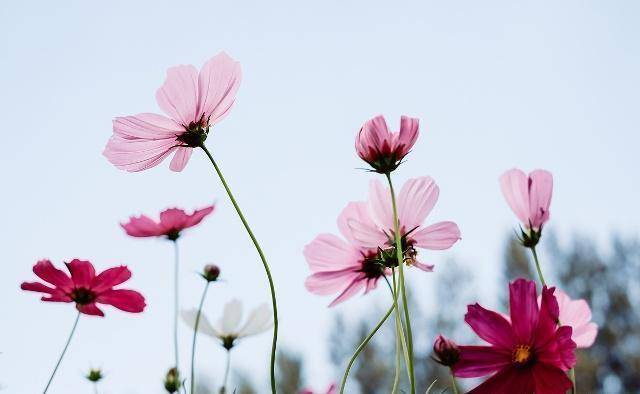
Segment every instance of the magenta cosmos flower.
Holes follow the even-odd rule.
[[[369,215],[366,203],[362,202],[350,202],[341,213],[337,221],[339,231],[346,240],[332,234],[321,234],[305,247],[303,252],[312,274],[306,279],[305,286],[310,292],[319,295],[327,295],[339,293],[329,306],[334,306],[357,294],[364,287],[365,294],[375,288],[379,279],[390,273],[381,262],[377,247],[363,247],[356,239],[348,223],[355,220],[370,226],[375,226]]]
[[[573,386],[566,374],[576,363],[575,349],[577,344],[571,339],[572,329],[568,326],[558,327],[559,308],[554,293],[554,288],[543,287],[541,305],[538,306],[535,282],[522,279],[518,279],[510,284],[510,322],[498,313],[485,309],[478,304],[469,305],[465,320],[482,340],[489,342],[489,346],[459,346],[460,358],[452,367],[455,376],[466,378],[480,377],[491,374],[492,376],[469,393],[529,393],[563,394]]]
[[[460,239],[460,231],[456,223],[449,221],[442,221],[425,227],[423,223],[437,202],[439,194],[439,188],[433,179],[429,177],[422,177],[408,180],[402,188],[398,196],[398,220],[405,257],[405,262],[427,272],[432,271],[433,265],[423,264],[417,260],[417,248],[436,250],[443,250],[449,248]],[[363,247],[387,249],[394,247],[394,219],[390,192],[389,188],[382,185],[377,179],[370,183],[368,209],[375,224],[360,221],[356,217],[348,223],[356,241]]]
[[[129,222],[122,224],[121,225],[128,235],[134,237],[165,237],[174,241],[178,239],[183,230],[197,225],[207,216],[213,212],[215,206],[213,205],[197,210],[191,214],[187,214],[184,210],[177,208],[173,208],[167,209],[161,212],[159,221],[154,220],[145,215],[141,215],[137,217],[130,217]]]
[[[93,266],[89,261],[75,259],[65,264],[71,276],[53,266],[50,260],[41,260],[33,268],[33,272],[49,285],[38,282],[25,282],[20,285],[22,290],[46,293],[40,300],[50,302],[75,302],[77,310],[83,314],[99,316],[104,316],[102,310],[98,308],[96,304],[103,304],[110,305],[127,312],[138,313],[143,311],[146,305],[144,297],[137,291],[125,289],[113,289],[131,278],[131,273],[125,265],[108,269],[97,275]]]
[[[399,132],[390,132],[385,119],[381,114],[365,122],[360,130],[356,139],[356,151],[360,158],[369,164],[376,172],[383,173],[389,173],[397,168],[404,158],[409,152],[417,140],[419,133],[419,119],[401,116],[400,128]]]
[[[193,65],[181,65],[168,69],[165,83],[157,90],[156,99],[158,104],[168,117],[151,113],[144,113],[132,116],[118,117],[113,120],[113,135],[108,142],[103,154],[117,168],[131,172],[146,170],[157,165],[173,152],[175,153],[170,165],[171,171],[182,171],[191,156],[193,148],[201,146],[207,137],[210,127],[224,118],[232,107],[241,79],[241,70],[238,62],[223,52],[208,60],[199,72]]]
[[[522,223],[527,230],[539,231],[548,220],[550,215],[549,208],[551,201],[553,185],[553,178],[550,172],[543,170],[536,170],[527,175],[522,171],[518,169],[511,169],[503,174],[500,179],[502,192],[508,204],[514,213]]]

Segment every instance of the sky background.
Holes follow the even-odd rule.
[[[604,243],[612,233],[637,234],[640,229],[639,182],[640,3],[579,1],[525,3],[504,1],[416,2],[332,1],[215,2],[211,1],[7,2],[0,3],[0,105],[4,150],[0,160],[3,205],[0,348],[0,382],[8,393],[30,393],[42,390],[75,317],[72,305],[42,303],[36,294],[19,291],[21,281],[35,279],[30,267],[40,258],[49,258],[57,264],[75,257],[89,259],[100,269],[127,263],[134,274],[127,286],[144,292],[149,306],[142,315],[132,315],[107,307],[105,319],[84,316],[50,393],[87,392],[91,387],[80,377],[91,366],[102,367],[108,376],[102,387],[104,393],[161,393],[161,379],[171,363],[172,248],[168,241],[128,238],[117,224],[132,214],[155,214],[167,207],[198,208],[217,201],[217,211],[180,240],[182,249],[182,306],[195,307],[204,283],[194,272],[210,261],[220,265],[227,283],[211,288],[204,313],[215,319],[227,299],[238,297],[251,307],[268,300],[268,290],[262,266],[206,157],[197,151],[182,174],[168,171],[168,162],[137,175],[117,170],[101,155],[115,116],[159,111],[154,96],[169,67],[180,63],[199,66],[222,49],[242,63],[243,81],[232,113],[214,129],[206,143],[218,161],[266,253],[275,278],[281,317],[280,345],[305,354],[310,383],[323,388],[333,377],[325,345],[331,321],[341,311],[354,317],[388,301],[383,290],[327,310],[330,299],[308,294],[302,284],[309,272],[301,251],[320,232],[336,232],[335,218],[348,201],[365,199],[369,180],[377,176],[357,169],[363,166],[353,151],[354,137],[364,120],[383,112],[395,129],[402,113],[421,118],[421,138],[395,177],[398,185],[410,176],[433,176],[441,187],[440,199],[429,221],[454,220],[460,225],[463,240],[447,251],[422,254],[422,260],[437,264],[432,275],[413,270],[408,274],[423,308],[449,308],[432,302],[438,271],[451,258],[460,259],[477,277],[475,285],[488,306],[496,306],[497,291],[505,288],[498,275],[501,245],[516,221],[500,195],[498,176],[511,167],[548,169],[554,173],[555,186],[549,227],[562,236],[576,231],[592,235]],[[270,334],[242,342],[234,356],[235,366],[250,373],[258,385],[266,384]],[[204,338],[199,341],[199,367],[215,377],[223,375],[223,352],[214,341]],[[182,366],[188,366],[190,333],[181,325]]]

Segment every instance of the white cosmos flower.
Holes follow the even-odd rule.
[[[249,314],[245,323],[241,325],[243,310],[242,302],[236,299],[233,299],[225,304],[223,315],[219,318],[215,324],[211,324],[205,315],[201,312],[198,328],[199,332],[214,338],[221,340],[224,347],[230,349],[234,344],[235,340],[262,333],[270,329],[273,324],[271,310],[267,303],[263,304],[253,309]],[[181,316],[184,322],[195,330],[195,323],[197,315],[197,309],[181,310]]]

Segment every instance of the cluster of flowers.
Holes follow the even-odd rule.
[[[320,295],[335,295],[329,306],[335,306],[361,292],[368,293],[376,288],[381,278],[387,284],[391,300],[388,310],[354,353],[346,367],[339,390],[343,394],[352,364],[389,317],[394,314],[396,358],[395,378],[391,393],[398,393],[403,365],[412,394],[424,389],[415,386],[413,338],[405,278],[411,268],[430,273],[434,267],[423,259],[424,250],[447,250],[462,238],[457,224],[451,221],[424,224],[439,198],[439,187],[432,178],[425,176],[408,180],[396,196],[392,176],[419,138],[419,119],[405,116],[401,118],[399,132],[390,131],[383,116],[378,116],[365,122],[357,135],[355,145],[358,156],[368,164],[373,172],[384,176],[387,186],[376,179],[371,181],[367,200],[348,203],[337,219],[340,236],[322,233],[304,248],[304,255],[311,271],[305,283],[310,292]],[[173,153],[170,170],[183,171],[195,148],[201,148],[210,161],[256,250],[263,265],[271,291],[271,309],[267,303],[253,310],[241,326],[242,304],[236,299],[225,305],[222,318],[213,324],[201,312],[210,283],[218,280],[221,270],[215,265],[207,265],[201,274],[206,282],[198,308],[179,311],[178,269],[179,265],[178,240],[184,230],[198,224],[215,209],[212,205],[188,215],[181,209],[169,209],[162,212],[158,221],[145,216],[133,217],[121,227],[132,237],[163,237],[173,242],[175,248],[174,365],[166,376],[165,387],[168,392],[187,391],[178,364],[178,315],[193,329],[190,386],[193,394],[196,339],[199,332],[214,338],[227,350],[227,367],[221,392],[225,390],[231,350],[239,339],[274,328],[270,364],[271,391],[275,394],[275,361],[278,321],[275,287],[265,256],[212,154],[205,145],[210,129],[229,113],[241,80],[240,64],[222,52],[207,62],[199,72],[194,66],[179,66],[168,69],[166,81],[156,93],[158,105],[168,116],[148,113],[116,118],[113,123],[113,133],[104,151],[105,157],[117,168],[132,172],[145,170],[156,166]],[[572,369],[576,363],[575,348],[591,346],[598,328],[591,320],[590,309],[584,300],[573,300],[562,292],[546,285],[535,250],[549,216],[553,181],[550,172],[538,170],[528,175],[514,168],[503,175],[500,182],[506,200],[523,225],[519,233],[521,244],[532,252],[542,290],[539,298],[535,281],[520,278],[509,284],[511,312],[508,316],[485,309],[478,304],[470,305],[464,321],[489,345],[461,346],[441,335],[434,342],[434,359],[452,370],[452,391],[458,392],[455,377],[467,378],[490,377],[470,392],[477,393],[563,393],[576,387]],[[130,270],[124,266],[107,269],[98,275],[90,262],[75,259],[66,264],[69,276],[47,260],[39,261],[32,270],[46,283],[24,282],[21,289],[45,293],[43,301],[75,303],[78,313],[71,335],[45,388],[46,392],[65,353],[81,314],[104,316],[98,304],[111,305],[126,312],[137,313],[144,311],[146,299],[137,291],[115,288],[131,278]],[[101,379],[100,371],[91,371],[88,378],[94,383]],[[333,384],[325,391],[332,394],[338,391],[338,386]]]

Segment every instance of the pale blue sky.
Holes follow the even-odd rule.
[[[138,317],[109,308],[106,319],[84,317],[50,394],[89,391],[81,375],[90,365],[103,366],[108,375],[103,392],[112,394],[161,392],[160,380],[171,363],[171,245],[167,242],[127,238],[117,224],[131,213],[154,213],[168,206],[199,207],[216,200],[220,209],[183,239],[183,306],[195,306],[203,283],[193,272],[211,260],[220,265],[228,283],[212,289],[205,310],[212,317],[219,313],[224,300],[237,296],[253,306],[269,298],[260,262],[203,154],[195,154],[183,173],[170,173],[167,163],[144,173],[130,174],[115,169],[101,155],[114,116],[158,111],[154,96],[168,67],[182,63],[201,64],[222,49],[242,63],[244,77],[235,108],[206,141],[225,172],[272,265],[281,307],[281,346],[298,349],[307,355],[309,379],[320,388],[332,377],[324,344],[332,317],[340,310],[355,315],[383,299],[384,292],[352,300],[333,310],[324,308],[330,300],[309,295],[302,286],[308,270],[300,251],[318,232],[336,231],[335,218],[346,202],[364,198],[371,174],[354,169],[363,166],[353,151],[353,138],[363,120],[382,112],[395,124],[403,113],[422,118],[422,134],[410,158],[397,174],[398,182],[412,176],[432,175],[441,187],[440,200],[430,220],[452,219],[459,223],[464,239],[451,250],[422,257],[441,269],[449,257],[462,258],[479,278],[477,284],[490,304],[498,281],[496,267],[504,234],[517,223],[500,195],[497,179],[509,167],[551,169],[556,179],[550,226],[563,235],[576,230],[605,238],[613,231],[637,234],[640,221],[638,175],[640,63],[639,3],[581,1],[520,3],[507,1],[415,2],[331,1],[314,2],[111,1],[1,2],[0,104],[5,148],[0,160],[3,184],[3,274],[0,279],[3,318],[0,333],[0,382],[10,394],[41,391],[75,316],[71,305],[41,303],[36,295],[19,291],[20,281],[32,279],[31,265],[44,256],[57,262],[75,257],[91,259],[100,269],[125,262],[135,274],[129,285],[145,293],[150,307]],[[235,364],[265,383],[270,339],[268,334],[240,345]],[[202,339],[199,365],[210,374],[223,374],[223,354],[212,341]],[[429,302],[438,274],[409,273],[426,308],[438,307]],[[183,325],[182,364],[187,366],[189,334]]]

